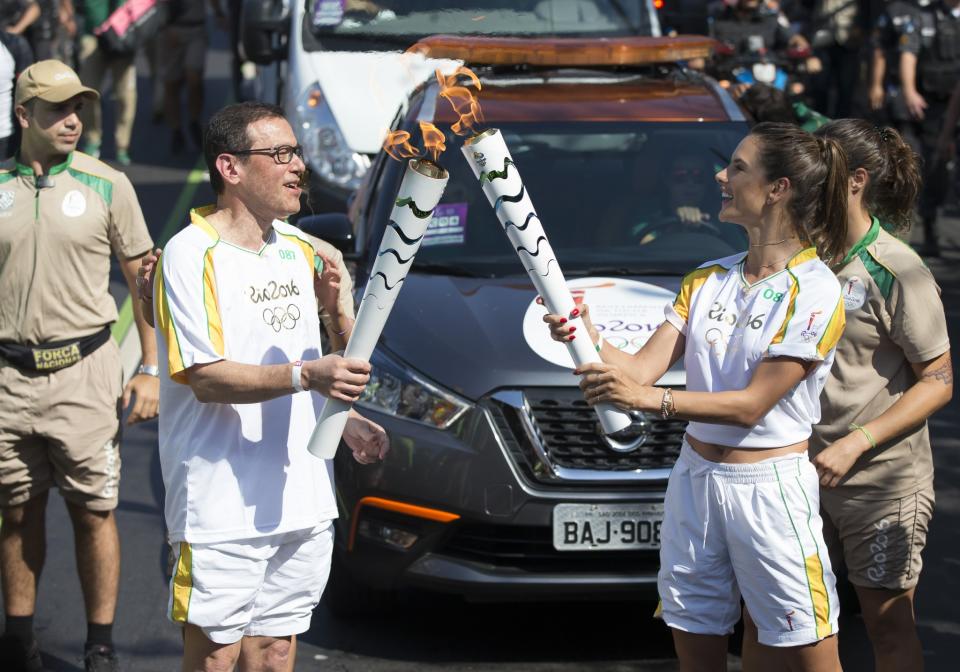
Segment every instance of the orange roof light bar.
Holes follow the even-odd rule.
[[[429,57],[461,60],[469,64],[556,66],[617,66],[665,63],[711,56],[718,43],[711,38],[699,36],[600,38],[559,38],[539,39],[436,35],[422,39],[408,50]]]
[[[348,551],[352,551],[354,546],[361,508],[365,506],[369,506],[429,520],[446,523],[459,519],[459,515],[440,510],[414,505],[378,497],[364,497],[358,501],[353,512],[353,517],[348,542]]]

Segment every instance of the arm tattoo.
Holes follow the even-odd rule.
[[[938,380],[945,385],[951,385],[953,381],[952,364],[948,361],[938,368],[932,371],[925,372],[921,375],[923,379],[934,379]]]

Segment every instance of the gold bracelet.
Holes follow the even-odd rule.
[[[675,407],[671,388],[665,388],[661,402],[661,417],[664,419],[668,419],[677,413]]]

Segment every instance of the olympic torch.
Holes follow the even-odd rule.
[[[408,162],[389,221],[362,297],[353,330],[343,356],[369,361],[416,254],[419,249],[434,210],[442,195],[448,180],[448,173],[436,163],[426,159],[413,159]],[[339,445],[351,406],[339,400],[327,399],[308,444],[308,450],[319,459],[332,459]]]
[[[468,138],[461,149],[508,236],[536,289],[550,313],[565,316],[573,322],[573,326],[582,327],[582,321],[561,269],[520,175],[500,131],[494,128]],[[595,409],[604,432],[610,434],[626,428],[631,424],[631,417],[611,404],[597,404]],[[602,360],[589,339],[575,339],[565,343],[577,367]]]

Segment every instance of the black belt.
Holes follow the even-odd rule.
[[[111,336],[110,326],[91,335],[78,339],[50,342],[39,345],[25,345],[9,342],[0,342],[0,356],[20,369],[45,373],[65,368],[74,364],[93,352],[106,342]]]

